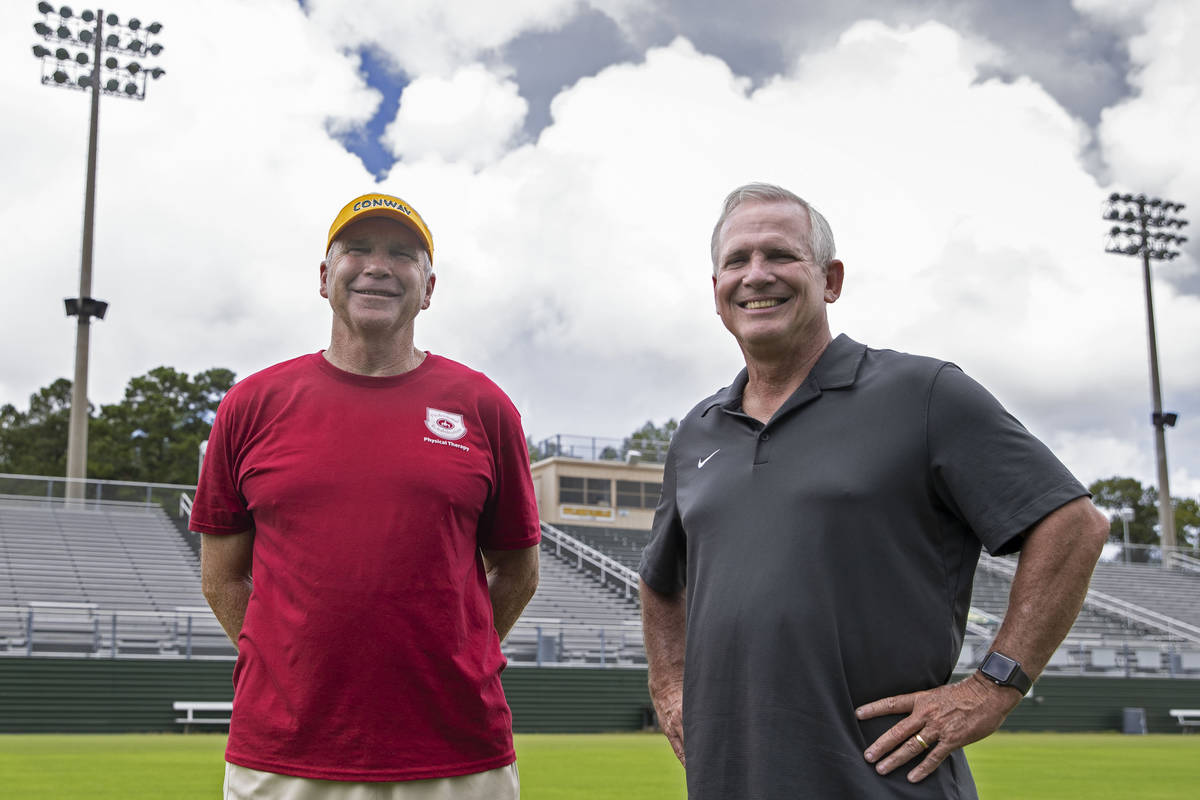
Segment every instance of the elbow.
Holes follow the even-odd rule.
[[[215,600],[219,594],[219,585],[210,574],[202,574],[201,581],[201,592],[210,607],[214,605]]]
[[[524,589],[524,598],[526,604],[533,598],[539,584],[539,570],[538,563],[536,559],[531,569],[527,573]]]
[[[1093,563],[1097,562],[1108,539],[1110,527],[1108,519],[1089,500],[1084,507],[1084,518],[1079,526],[1080,532],[1080,550],[1088,555]]]

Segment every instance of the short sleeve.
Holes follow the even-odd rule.
[[[639,575],[651,589],[663,594],[676,594],[686,587],[686,538],[678,511],[676,489],[676,473],[672,447],[668,450],[664,472],[660,500],[655,512],[650,540],[643,552],[639,568]]]
[[[927,439],[934,489],[940,499],[972,529],[990,553],[997,555],[1020,550],[1023,534],[1056,508],[1089,493],[1039,439],[1030,434],[989,392],[952,364],[945,364],[934,378],[930,393],[927,422]]]
[[[219,406],[207,446],[189,521],[190,531],[212,534],[236,534],[252,529],[254,524],[245,499],[239,492],[235,466],[237,455],[233,437],[235,411],[234,391],[230,390]]]
[[[479,525],[478,539],[480,547],[501,550],[513,550],[536,546],[540,541],[540,526],[527,446],[518,412],[509,399],[497,389],[498,397],[493,409],[483,411],[490,417],[491,431],[490,437],[495,480],[492,494],[484,508]]]

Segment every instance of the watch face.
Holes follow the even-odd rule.
[[[1017,662],[997,652],[992,652],[985,659],[979,668],[983,673],[995,681],[1003,683],[1009,681],[1017,668]]]

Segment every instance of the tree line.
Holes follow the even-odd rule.
[[[92,479],[103,479],[186,484],[195,484],[197,477],[199,444],[208,438],[217,406],[227,390],[234,384],[235,374],[229,369],[215,367],[192,376],[163,365],[131,379],[120,402],[96,407],[89,403],[87,476]],[[31,395],[28,410],[21,410],[10,403],[0,407],[0,472],[31,475],[61,476],[65,474],[72,382],[61,378]]]

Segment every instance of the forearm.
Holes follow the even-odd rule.
[[[236,645],[243,625],[252,588],[252,581],[247,577],[240,580],[217,582],[206,582],[203,587],[204,595],[213,613],[231,641]]]
[[[506,637],[535,593],[538,582],[538,557],[537,546],[527,550],[511,551],[486,551],[484,555],[489,596],[492,606],[494,627],[501,641]]]
[[[682,692],[686,645],[686,608],[684,591],[674,594],[658,593],[641,580],[640,589],[644,641],[648,661],[649,685],[652,696],[676,690]]]
[[[203,534],[202,538],[201,555],[201,575],[202,591],[214,615],[236,647],[244,621],[253,586],[252,569],[254,532],[249,530],[238,534],[226,535]]]
[[[1008,611],[992,647],[1019,662],[1030,677],[1036,679],[1073,624],[1082,606],[1093,570],[1108,532],[1108,523],[1087,498],[1080,498],[1053,512],[1028,535],[1023,546],[1010,593]]]

